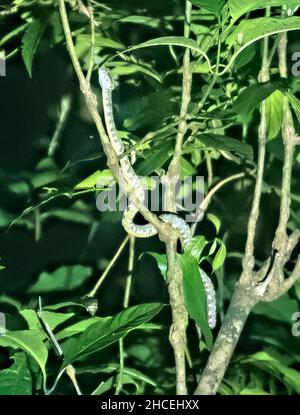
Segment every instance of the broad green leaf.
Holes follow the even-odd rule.
[[[289,367],[285,365],[278,359],[270,355],[269,353],[262,351],[263,352],[258,352],[244,359],[242,362],[251,363],[276,375],[281,382],[289,384],[299,395],[300,391],[300,373],[295,369]]]
[[[85,330],[90,326],[101,320],[103,322],[104,318],[96,317],[91,317],[93,318],[88,318],[70,325],[62,330],[57,332],[56,335],[56,339],[59,341],[66,338],[79,334]],[[108,319],[111,317],[107,317]]]
[[[43,35],[46,25],[46,21],[37,19],[34,19],[27,28],[25,33],[22,38],[22,55],[24,63],[30,77],[31,79],[32,73],[32,69],[33,59],[37,49],[40,40]]]
[[[147,252],[145,253],[153,257],[156,261],[159,269],[164,279],[167,280],[167,259],[165,254],[160,254],[153,252]]]
[[[221,240],[220,242],[220,246],[213,260],[212,267],[212,272],[214,272],[222,266],[226,258],[226,255],[227,251],[225,246]]]
[[[193,237],[186,248],[187,251],[190,252],[193,257],[196,258],[197,262],[199,262],[201,257],[202,252],[205,247],[208,243],[208,242],[204,236],[202,235],[198,235],[194,237]]]
[[[281,18],[273,18],[265,17],[245,20],[241,22],[231,34],[227,38],[226,42],[230,48],[234,46],[235,50],[227,66],[224,70],[225,73],[231,65],[232,65],[239,54],[246,48],[258,40],[270,35],[272,35],[286,31],[299,30],[300,28],[300,17],[294,16],[295,17]]]
[[[271,394],[263,390],[254,388],[244,388],[246,389],[242,389],[239,393],[241,395],[271,395]]]
[[[160,89],[157,91],[146,95],[140,100],[132,99],[126,101],[126,105],[122,108],[125,116],[124,124],[124,128],[132,132],[141,128],[152,131],[161,126],[165,119],[173,115],[176,110],[177,112],[177,105],[174,99],[174,92],[170,89]],[[168,139],[164,143],[156,141],[152,146],[152,150],[157,145],[167,144]],[[160,111],[156,111],[158,107]]]
[[[93,373],[91,374],[101,373],[112,374],[116,372],[119,368],[119,364],[115,363],[108,363],[108,364],[97,366],[93,366],[81,367],[76,371],[78,374],[85,373]],[[138,370],[132,368],[126,367],[124,367],[124,373],[139,381],[147,383],[152,386],[156,387],[156,383],[146,375],[141,372]]]
[[[255,57],[257,50],[257,45],[255,44],[252,45],[242,51],[236,58],[234,63],[236,69],[239,69],[249,64]]]
[[[294,313],[298,311],[297,300],[293,299],[287,294],[285,294],[278,299],[274,301],[269,303],[263,302],[258,303],[253,309],[253,313],[258,315],[262,315],[271,319],[289,324],[291,324],[291,317]]]
[[[105,38],[99,34],[96,33],[95,38],[95,46],[98,47],[117,49],[123,49],[124,45],[114,40],[109,38]],[[91,36],[88,34],[80,34],[76,36],[76,44],[83,43],[91,44]]]
[[[113,375],[103,382],[103,380],[99,385],[91,394],[92,395],[101,395],[107,392],[112,389],[115,385],[116,381],[116,377],[117,376]]]
[[[158,303],[150,303],[131,307],[122,311],[113,317],[101,319],[101,320],[93,324],[83,331],[67,349],[65,352],[65,356],[64,367],[77,360],[100,350],[110,345],[126,335],[131,331],[150,320],[162,309],[163,305]]]
[[[283,84],[279,82],[269,82],[264,84],[258,84],[248,87],[242,91],[236,99],[233,104],[233,108],[236,113],[240,116],[243,121],[248,121],[251,114],[258,105],[267,98],[273,94],[278,89],[283,87]]]
[[[207,62],[209,66],[211,72],[211,66],[210,61],[206,54],[203,51],[197,44],[196,41],[189,38],[178,36],[169,36],[167,37],[161,37],[149,40],[140,44],[132,46],[125,51],[124,52],[150,47],[157,46],[178,46],[188,48],[196,52],[204,57]]]
[[[172,142],[169,141],[160,145],[159,150],[152,150],[148,153],[148,157],[139,164],[136,170],[139,175],[144,176],[148,175],[163,166],[166,162],[171,156],[171,152],[173,148]]]
[[[180,176],[181,178],[188,177],[195,175],[197,172],[193,165],[183,157],[181,157],[180,170]]]
[[[300,102],[298,98],[294,95],[290,93],[287,93],[288,99],[291,104],[298,121],[299,125],[300,123]]]
[[[161,19],[157,18],[152,17],[154,16],[138,15],[131,15],[129,16],[123,17],[118,20],[118,23],[125,23],[138,24],[148,26],[156,29],[160,27],[161,23]],[[172,26],[169,27],[172,29]]]
[[[97,186],[99,188],[107,186],[114,180],[111,171],[107,169],[106,169],[102,171],[98,170],[90,175],[86,178],[77,184],[77,185],[73,188],[78,190],[81,189],[86,189],[93,188]]]
[[[14,363],[8,369],[0,370],[0,395],[32,395],[33,391],[32,384],[32,378],[31,373],[29,369],[27,361],[26,354],[22,352],[17,352],[11,357],[14,359]]]
[[[243,15],[251,11],[262,8],[286,5],[292,9],[300,4],[299,2],[294,0],[259,0],[261,1],[253,0],[228,0],[229,11],[232,18],[232,24],[237,20]]]
[[[52,330],[53,330],[60,324],[75,316],[75,314],[73,313],[62,313],[46,311],[43,311],[43,316],[44,318],[47,322]],[[23,316],[27,323],[30,330],[42,329],[42,327],[36,311],[30,309],[26,309],[19,312]]]
[[[111,75],[113,76],[131,75],[138,72],[141,72],[153,78],[159,82],[160,83],[162,83],[162,79],[160,75],[153,69],[142,65],[137,63],[125,62],[114,62],[114,67],[111,71]]]
[[[67,266],[61,267],[57,269],[51,273],[46,272],[42,272],[39,277],[37,282],[28,289],[28,292],[34,294],[46,293],[56,291],[69,291],[77,288],[83,284],[92,274],[92,268],[86,266],[77,265],[73,266]]]
[[[208,214],[207,215],[207,219],[211,222],[212,222],[215,227],[217,233],[219,232],[221,225],[221,220],[216,216],[210,213]]]
[[[186,308],[190,316],[197,324],[203,334],[204,335],[207,349],[210,350],[212,346],[212,334],[208,325],[207,314],[207,306],[205,290],[200,274],[200,272],[197,261],[189,252],[185,252],[181,255],[177,255],[181,265],[183,274],[183,289]]]
[[[283,95],[281,91],[277,90],[270,95],[266,100],[266,116],[268,135],[268,139],[273,139],[277,137],[281,130],[283,114]]]
[[[32,357],[38,364],[43,374],[44,384],[46,380],[46,370],[45,368],[48,356],[48,351],[46,346],[43,341],[45,336],[41,330],[24,330],[22,331],[8,331],[0,337],[0,346],[5,347],[11,347],[15,349],[21,349]]]
[[[253,160],[253,151],[252,147],[248,144],[232,138],[227,136],[220,135],[214,134],[200,134],[196,136],[197,140],[203,144],[208,147],[214,148],[215,150],[224,151],[228,151],[237,153],[237,155],[248,158],[249,160]]]
[[[45,306],[42,308],[45,310],[55,311],[61,309],[61,308],[78,307],[84,308],[87,311],[93,316],[94,316],[96,312],[98,307],[98,303],[97,299],[90,297],[86,297],[84,298],[79,298],[74,300],[58,303],[53,305]]]
[[[225,0],[191,0],[191,3],[210,12],[214,14],[219,18],[221,14],[222,8],[223,8],[225,4]]]

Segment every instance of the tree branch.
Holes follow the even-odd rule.
[[[208,360],[197,387],[194,393],[201,395],[212,395],[216,394],[227,368],[247,318],[253,307],[260,300],[256,291],[256,282],[253,278],[253,270],[255,262],[254,253],[254,242],[259,212],[264,172],[266,145],[267,128],[266,119],[266,106],[264,101],[261,108],[261,119],[258,134],[258,161],[257,176],[251,210],[248,223],[248,230],[244,257],[243,262],[243,270],[239,281],[236,285],[234,291],[230,304]],[[263,42],[263,54],[261,71],[259,77],[261,82],[269,81],[268,51],[269,41],[267,36]]]
[[[186,330],[188,322],[188,317],[184,302],[182,283],[182,272],[181,267],[176,258],[178,234],[170,237],[166,244],[166,251],[168,266],[167,276],[168,278],[168,289],[172,314],[172,323],[170,330],[169,339],[174,351],[176,371],[176,393],[179,395],[187,394],[185,357],[186,343]],[[191,98],[192,76],[190,65],[190,51],[187,47],[184,53],[183,64],[182,95],[181,102],[180,119],[176,139],[174,154],[169,166],[167,174],[167,207],[169,211],[176,211],[176,199],[175,194],[176,186],[176,182],[180,174],[181,157],[183,141],[187,130],[187,120],[188,108]],[[184,35],[188,39],[190,35],[190,28],[192,8],[190,1],[186,0],[185,12]]]

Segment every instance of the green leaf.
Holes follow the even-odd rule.
[[[114,67],[111,71],[111,74],[114,78],[114,76],[131,75],[138,72],[141,72],[151,77],[160,83],[162,83],[162,79],[160,75],[153,68],[149,68],[140,64],[136,63],[125,62],[121,62],[117,61],[119,62],[114,62]]]
[[[205,247],[208,243],[208,242],[204,236],[202,235],[198,235],[194,237],[193,237],[186,248],[186,251],[191,253],[191,254],[197,261],[198,262],[200,261],[202,252]]]
[[[98,303],[97,299],[91,297],[87,297],[85,298],[79,298],[75,300],[58,303],[53,305],[45,306],[42,308],[45,310],[55,311],[62,308],[71,307],[81,307],[85,309],[87,311],[93,316],[94,316],[96,312],[98,307]]]
[[[98,170],[90,175],[86,178],[79,182],[79,183],[73,188],[78,190],[81,189],[86,189],[93,188],[97,186],[99,188],[107,186],[114,180],[111,171],[107,169],[101,171],[99,170]]]
[[[47,322],[52,330],[53,330],[60,324],[75,316],[75,314],[73,313],[60,313],[47,311],[43,311],[43,316],[44,318]],[[30,330],[42,329],[42,327],[36,311],[30,309],[26,309],[19,312],[23,316],[27,323]]]
[[[291,104],[295,114],[300,125],[300,100],[294,95],[290,93],[287,93],[287,95],[288,99]]]
[[[270,96],[277,90],[283,87],[283,84],[280,82],[268,82],[264,84],[258,84],[248,87],[241,92],[233,104],[233,108],[236,113],[240,116],[243,121],[248,121],[252,113],[257,106],[263,101]]]
[[[48,351],[46,346],[43,341],[45,336],[41,330],[25,330],[23,331],[6,331],[0,338],[0,346],[7,347],[11,347],[15,349],[21,349],[28,354],[33,357],[38,364],[41,370],[43,375],[44,385],[46,381],[46,370],[45,368],[48,356]]]
[[[46,293],[54,291],[69,291],[77,288],[83,284],[92,274],[92,268],[86,266],[76,265],[74,266],[67,266],[61,267],[57,269],[51,273],[46,272],[42,272],[39,277],[37,282],[28,289],[28,292],[34,294],[39,293]]]
[[[218,217],[214,215],[209,213],[208,215],[207,213],[207,219],[214,224],[217,233],[219,232],[221,225],[221,221]]]
[[[162,309],[163,305],[158,303],[150,303],[131,307],[122,311],[113,317],[105,318],[93,324],[83,331],[79,337],[71,344],[69,346],[65,352],[65,356],[64,367],[77,360],[100,350],[108,346],[127,335],[131,331],[150,320]]]
[[[227,136],[220,135],[214,134],[200,134],[196,136],[197,140],[206,146],[213,148],[220,151],[232,151],[236,153],[240,156],[248,158],[249,160],[253,160],[253,151],[252,147],[248,144],[232,138]]]
[[[274,320],[283,322],[291,325],[291,317],[294,313],[298,311],[298,307],[297,300],[290,298],[288,294],[285,294],[278,299],[269,303],[261,302],[256,305],[253,309],[253,313],[257,315],[262,315]]]
[[[200,272],[197,261],[189,252],[185,252],[181,255],[178,255],[178,259],[181,265],[183,274],[183,289],[186,308],[190,316],[197,324],[205,338],[207,350],[211,350],[212,344],[212,333],[208,325],[207,312],[207,306],[205,290],[200,274]]]
[[[104,318],[96,317],[91,317],[93,318],[88,318],[70,325],[62,330],[57,332],[56,335],[56,339],[59,341],[63,339],[68,338],[81,333],[85,330],[90,326],[101,320],[103,322]],[[107,317],[108,319],[111,317]]]
[[[225,246],[222,241],[219,241],[220,245],[220,246],[213,260],[212,267],[212,272],[214,272],[222,266],[226,258],[227,251]]]
[[[271,394],[263,390],[256,388],[244,388],[246,389],[242,389],[239,393],[241,395],[271,395]]]
[[[180,176],[181,178],[188,177],[195,175],[197,172],[193,165],[183,157],[181,157],[180,170]]]
[[[98,47],[117,49],[123,49],[124,45],[110,38],[105,38],[99,34],[95,34],[95,46]],[[80,43],[85,43],[91,45],[91,38],[90,34],[80,34],[76,36],[76,45]]]
[[[27,28],[25,33],[22,38],[22,55],[24,63],[30,77],[31,79],[32,73],[32,66],[34,57],[40,40],[43,35],[46,25],[46,21],[38,19],[34,19]]]
[[[225,1],[223,0],[191,0],[191,3],[208,11],[214,14],[219,18],[221,14],[221,12],[225,4]]]
[[[8,42],[15,37],[24,31],[28,25],[28,23],[25,23],[24,25],[18,26],[14,29],[2,37],[0,41],[0,45],[1,47],[6,43]]]
[[[169,36],[167,37],[161,37],[149,40],[140,44],[132,46],[122,53],[143,48],[151,47],[156,46],[176,46],[188,48],[202,55],[207,62],[211,71],[211,66],[209,58],[207,56],[197,44],[196,41],[189,38],[178,36]]]
[[[153,257],[156,261],[159,269],[164,279],[167,280],[167,259],[165,254],[160,254],[153,252],[145,252],[145,254],[147,254]]]
[[[295,369],[289,367],[284,364],[278,359],[272,356],[268,352],[261,351],[249,356],[242,361],[246,363],[251,363],[277,376],[280,381],[287,384],[293,388],[299,395],[300,391],[300,373]]]
[[[294,0],[259,0],[261,1],[253,0],[228,0],[229,11],[232,18],[232,24],[237,20],[243,15],[251,11],[262,8],[286,5],[291,8],[293,8],[299,5],[299,2]]]
[[[136,170],[138,175],[145,176],[150,174],[164,165],[167,160],[171,157],[171,151],[173,148],[172,142],[167,142],[163,143],[159,146],[159,150],[152,150],[148,153],[148,157],[139,164]]]
[[[6,369],[0,371],[0,395],[32,395],[33,391],[32,386],[32,378],[31,373],[29,369],[25,353],[21,352],[16,352],[12,357],[14,361],[13,365]]]
[[[236,28],[228,37],[226,42],[230,48],[235,46],[235,51],[230,60],[224,72],[232,65],[239,54],[246,48],[258,40],[268,36],[286,31],[299,30],[300,28],[300,17],[294,16],[295,17],[281,18],[273,18],[265,17],[245,20],[240,23]]]
[[[268,139],[273,139],[277,137],[281,130],[283,114],[283,95],[281,91],[277,90],[270,95],[266,100],[266,116],[268,135]]]

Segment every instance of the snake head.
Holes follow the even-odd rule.
[[[106,89],[113,90],[114,88],[114,83],[112,78],[111,77],[109,72],[106,68],[102,67],[98,69],[99,82],[102,89]]]

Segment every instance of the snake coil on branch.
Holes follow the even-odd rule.
[[[125,153],[124,145],[118,136],[114,120],[112,100],[112,91],[114,88],[114,83],[107,69],[102,67],[98,70],[99,81],[102,91],[103,109],[107,133],[111,144],[119,160],[121,172],[127,185],[133,189],[133,193],[140,202],[144,204],[145,198],[144,190],[140,180],[136,174],[127,155]],[[124,212],[122,222],[123,227],[130,236],[141,238],[147,238],[157,234],[157,230],[152,224],[148,223],[144,225],[139,225],[134,223],[134,219],[138,212],[138,209],[129,197],[129,201],[128,206]],[[179,237],[183,250],[188,244],[192,238],[191,230],[185,221],[173,213],[164,213],[158,217],[170,225],[179,232]],[[200,270],[201,278],[205,288],[207,301],[208,322],[210,327],[214,329],[216,322],[216,304],[214,287],[210,279],[203,270]]]

